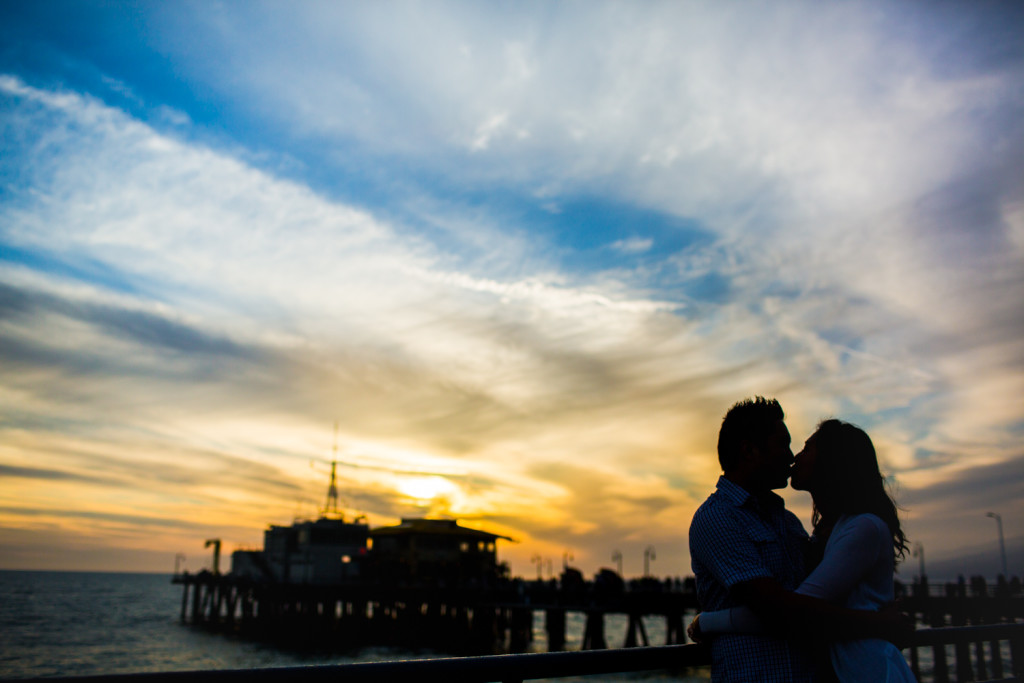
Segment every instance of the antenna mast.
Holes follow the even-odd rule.
[[[338,492],[336,482],[337,446],[338,422],[336,421],[334,427],[334,442],[332,454],[331,470],[331,474],[326,503],[324,509],[324,515],[331,513],[338,514]]]

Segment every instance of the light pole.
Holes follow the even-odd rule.
[[[650,575],[649,566],[650,560],[656,559],[655,550],[654,546],[648,546],[644,551],[644,577],[649,577]]]
[[[613,552],[611,557],[612,561],[617,563],[617,571],[620,577],[622,576],[622,563],[623,557],[621,551],[616,549]]]
[[[920,575],[922,582],[924,581],[926,576],[925,569],[925,562],[924,549],[922,543],[916,543],[913,548],[912,555],[919,558]]]
[[[1001,515],[993,512],[987,512],[986,516],[995,519],[997,523],[1002,567],[1002,574],[1004,578],[1008,578],[1007,565]]]
[[[531,563],[536,563],[537,569],[537,579],[538,581],[542,580],[542,574],[543,558],[539,554],[535,554],[530,558]]]

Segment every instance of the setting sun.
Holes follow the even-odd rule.
[[[459,488],[441,476],[434,475],[422,477],[411,477],[401,480],[397,486],[400,493],[420,501],[428,501],[443,497],[450,498],[459,492]]]

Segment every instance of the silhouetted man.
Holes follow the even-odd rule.
[[[718,457],[723,470],[715,492],[699,507],[690,526],[689,543],[697,593],[702,609],[707,611],[758,603],[763,591],[792,592],[806,576],[804,557],[808,535],[796,516],[784,508],[783,500],[771,491],[786,487],[794,458],[790,445],[790,435],[784,423],[784,413],[777,400],[758,397],[735,404],[723,419],[718,442]],[[757,634],[722,634],[711,641],[713,682],[807,682],[815,680],[814,661],[809,650],[799,644],[772,636]]]
[[[793,592],[806,577],[805,557],[808,536],[797,518],[784,508],[782,499],[771,491],[786,487],[794,457],[782,409],[777,401],[759,397],[738,402],[725,414],[719,436],[718,453],[723,472],[715,491],[696,512],[690,528],[690,550],[698,597],[703,609],[709,611],[745,605],[755,612],[768,629],[786,638],[764,634],[720,634],[711,640],[713,682],[836,680],[824,652],[829,640],[884,638],[900,645],[914,629],[894,608],[876,611],[850,609]]]

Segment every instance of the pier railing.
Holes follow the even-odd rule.
[[[682,645],[565,652],[498,655],[298,667],[287,667],[259,669],[127,674],[118,676],[79,677],[65,679],[47,679],[48,683],[59,680],[69,683],[99,683],[104,680],[119,683],[314,683],[388,683],[392,681],[408,681],[416,683],[519,683],[528,680],[659,670],[679,671],[687,667],[709,664],[707,650],[700,645]]]
[[[1011,670],[1003,665],[1004,654],[1014,661],[1014,676],[1024,677],[1020,669],[1024,661],[1024,621],[1024,599],[1017,595],[969,595],[948,591],[944,596],[915,595],[900,601],[900,609],[913,617],[916,623],[932,627],[918,631],[915,646],[909,649],[908,658],[915,673],[922,680],[920,672],[926,665],[931,679],[937,682],[1001,680]]]
[[[706,647],[690,644],[588,651],[517,654],[335,665],[257,669],[147,673],[46,679],[68,683],[98,683],[105,680],[120,683],[320,683],[381,683],[394,680],[413,681],[417,683],[520,683],[529,680],[661,670],[676,672],[711,664]],[[938,683],[995,680],[1004,682],[1024,680],[1024,622],[994,625],[922,629],[915,633],[911,648],[953,648],[957,653],[954,670],[936,663],[931,670],[915,671],[918,680]],[[984,645],[993,643],[992,657],[985,658]],[[971,644],[980,645],[975,651],[979,658],[971,659]]]
[[[916,630],[910,650],[911,667],[919,681],[933,681],[937,683],[962,683],[970,681],[1021,681],[1024,677],[1024,622],[987,625],[933,628]],[[930,650],[931,667],[923,670],[918,649]],[[953,666],[949,665],[949,654],[946,650],[952,650]]]

